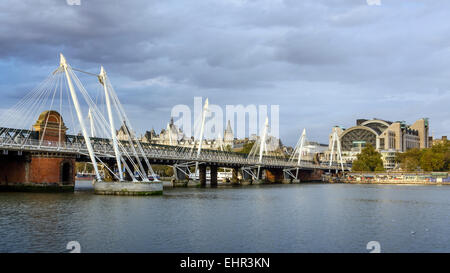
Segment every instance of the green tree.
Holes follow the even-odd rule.
[[[444,157],[444,153],[439,153],[435,152],[434,153],[432,149],[426,149],[428,150],[424,151],[420,159],[420,166],[422,170],[427,171],[440,171],[444,170],[445,164]]]
[[[400,163],[402,169],[404,169],[408,171],[417,171],[420,167],[420,159],[422,155],[422,151],[421,150],[417,148],[412,148],[414,149],[410,149],[403,153],[397,153],[396,159],[398,159],[396,161]]]
[[[250,141],[244,144],[242,149],[239,151],[240,153],[249,154],[255,142],[254,141]]]
[[[424,171],[448,171],[450,166],[450,141],[446,141],[434,145],[430,148],[422,149],[414,148],[402,153],[397,153],[396,161],[400,163],[402,168],[408,171],[416,171],[420,169]]]
[[[232,152],[232,148],[231,145],[226,145],[224,149],[224,151],[228,152]]]
[[[164,173],[166,177],[172,177],[174,174],[173,167],[171,166],[166,166],[165,171]]]
[[[382,162],[381,154],[377,151],[375,149],[372,145],[368,144],[357,156],[357,158],[353,163],[352,170],[355,171],[384,171],[383,160]]]

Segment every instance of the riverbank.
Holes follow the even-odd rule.
[[[424,185],[450,185],[450,178],[447,172],[437,172],[425,173],[421,172],[413,173],[402,173],[349,173],[341,177],[332,177],[331,181],[335,182],[339,182],[351,184],[398,184],[413,185],[417,184]]]
[[[410,181],[406,180],[402,181],[396,180],[389,180],[385,181],[342,181],[338,183],[353,184],[375,184],[394,185],[450,185],[450,182],[440,182],[420,181]]]

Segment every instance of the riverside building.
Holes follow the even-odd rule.
[[[337,131],[341,145],[342,157],[346,164],[354,161],[356,157],[367,144],[371,144],[375,149],[381,153],[385,169],[394,169],[396,166],[394,159],[397,152],[404,152],[413,148],[427,148],[431,146],[429,142],[429,120],[426,118],[419,119],[409,126],[405,121],[396,121],[394,122],[375,118],[370,120],[364,119],[357,119],[356,125],[347,129],[340,127],[335,127]],[[329,143],[329,150],[325,156],[329,159],[331,151],[332,141],[332,134],[330,134]]]

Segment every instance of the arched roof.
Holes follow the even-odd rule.
[[[362,126],[366,125],[370,123],[379,123],[384,125],[388,127],[392,124],[388,122],[383,120],[379,120],[375,119],[376,120],[370,120],[366,121],[361,124]]]
[[[370,144],[375,147],[376,145],[376,140],[378,135],[379,135],[377,131],[369,127],[358,125],[360,126],[355,126],[350,128],[346,130],[340,135],[341,147],[343,151],[351,151],[354,146],[355,141],[363,141]]]
[[[345,135],[351,132],[352,131],[359,129],[365,130],[369,131],[378,136],[381,133],[379,133],[375,130],[372,128],[366,126],[358,125],[360,126],[355,126],[345,130],[345,132],[344,130],[340,136],[341,139],[344,135]]]
[[[379,135],[387,129],[391,124],[392,123],[382,120],[375,119],[373,120],[369,120],[364,122],[359,125],[369,127],[377,131],[378,136]]]

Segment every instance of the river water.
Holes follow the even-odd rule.
[[[94,195],[91,190],[80,185],[75,193],[53,194],[31,193],[0,193],[0,252],[65,252],[68,241],[79,241],[82,252],[360,252],[367,253],[366,245],[370,241],[379,241],[382,252],[450,252],[450,186],[367,185],[323,184],[275,185],[216,188],[186,188],[166,189],[163,196],[142,197]]]

